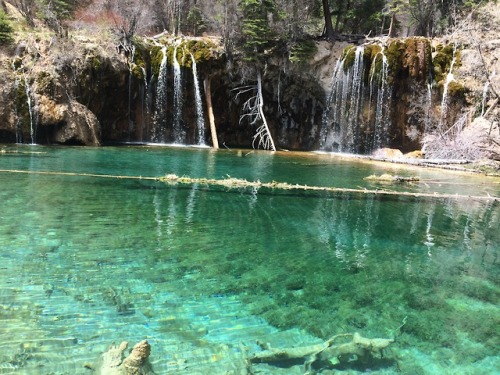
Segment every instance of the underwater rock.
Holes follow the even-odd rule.
[[[381,148],[376,150],[375,150],[372,155],[376,158],[387,159],[393,159],[402,158],[403,154],[400,150],[396,149],[386,148]]]

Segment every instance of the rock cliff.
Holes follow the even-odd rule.
[[[211,144],[204,87],[210,80],[212,102],[219,143],[227,147],[251,147],[256,127],[245,117],[245,104],[255,92],[251,88],[256,79],[235,56],[226,54],[217,38],[186,38],[163,35],[156,38],[136,39],[133,46],[123,46],[111,33],[97,37],[73,29],[67,37],[57,37],[48,33],[17,32],[14,45],[0,51],[0,142],[47,143],[94,145],[110,142],[174,142]],[[392,147],[407,151],[418,150],[428,134],[442,135],[459,133],[481,115],[488,115],[480,128],[498,129],[498,108],[495,103],[494,89],[499,88],[497,34],[479,30],[480,44],[476,39],[459,34],[452,35],[453,39],[430,40],[421,38],[367,40],[359,46],[318,41],[316,54],[306,63],[291,63],[286,56],[272,56],[263,71],[263,109],[278,148],[300,150],[318,149],[367,153],[379,147]],[[490,141],[487,156],[495,158],[499,153]],[[492,9],[477,17],[499,17]]]

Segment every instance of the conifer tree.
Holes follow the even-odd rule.
[[[12,32],[13,30],[5,13],[3,9],[0,8],[0,45],[2,45],[9,44],[12,40]]]

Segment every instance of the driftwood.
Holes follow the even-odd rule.
[[[130,354],[126,358],[124,353],[128,346],[128,342],[123,342],[118,346],[113,346],[106,352],[102,355],[101,360],[97,366],[96,373],[102,375],[150,375],[154,374],[151,366],[148,361],[151,349],[149,344],[145,339],[134,346]]]
[[[386,349],[395,339],[382,339],[380,338],[370,339],[363,337],[358,333],[352,334],[342,334],[336,335],[323,343],[319,344],[301,347],[275,349],[271,348],[267,348],[261,352],[255,353],[247,358],[250,367],[252,363],[261,363],[284,362],[294,360],[303,359],[306,372],[311,370],[314,364],[318,363],[329,362],[333,365],[351,360],[365,361],[374,358],[383,358],[383,349]],[[350,338],[350,341],[336,344],[334,343],[343,338]]]

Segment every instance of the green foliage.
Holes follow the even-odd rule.
[[[3,9],[0,8],[0,45],[3,45],[11,43],[13,39],[12,38],[12,34],[13,30],[8,19],[7,19],[6,15],[3,10]]]
[[[201,10],[197,6],[191,8],[187,16],[186,21],[186,25],[188,32],[192,33],[193,35],[197,36],[201,34],[206,31],[206,27]]]
[[[257,61],[263,58],[263,54],[268,49],[272,47],[275,34],[271,28],[269,22],[269,14],[274,14],[276,10],[272,0],[242,0],[240,4],[243,14],[242,36],[241,45],[245,56],[243,57],[248,61]]]
[[[317,47],[313,40],[307,39],[303,39],[298,41],[291,47],[290,54],[290,61],[292,62],[299,63],[304,62],[308,60],[317,52]]]

